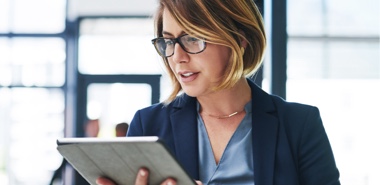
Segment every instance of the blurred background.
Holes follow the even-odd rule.
[[[115,137],[115,125],[121,122],[130,122],[136,110],[164,100],[170,91],[170,84],[160,60],[150,41],[154,37],[152,16],[157,4],[157,0],[0,0],[0,185],[49,185],[55,170],[62,164],[62,158],[56,150],[56,139],[60,137],[85,137],[85,124],[93,119],[99,122],[99,131],[97,137]],[[376,185],[380,184],[380,94],[380,0],[284,0],[280,2],[275,0],[257,1],[263,13],[268,35],[268,49],[263,68],[255,77],[255,81],[267,91],[289,100],[317,106],[320,110],[326,131],[329,137],[341,175],[341,183],[347,185]],[[82,184],[73,171],[68,168],[63,184]]]

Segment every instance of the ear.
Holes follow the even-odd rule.
[[[242,48],[246,49],[247,45],[248,44],[246,38],[245,40],[246,36],[245,32],[244,32],[241,30],[239,30],[239,33],[244,37],[240,37],[241,43],[240,42],[240,47],[244,47]]]

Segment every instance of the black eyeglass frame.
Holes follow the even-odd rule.
[[[199,39],[202,41],[203,41],[204,46],[203,49],[197,52],[190,52],[186,50],[186,48],[180,40],[182,37],[189,36],[188,34],[184,34],[186,35],[182,35],[176,38],[170,38],[158,37],[151,40],[151,41],[155,48],[158,54],[163,57],[170,57],[174,55],[174,48],[176,43],[178,43],[184,51],[190,54],[197,54],[202,52],[206,49],[207,43],[204,39]],[[167,56],[160,52],[156,44],[157,40],[159,40],[160,39],[167,39],[171,40],[174,44],[173,45],[173,53],[171,55]]]

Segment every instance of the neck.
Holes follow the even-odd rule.
[[[204,113],[213,117],[232,117],[229,115],[233,114],[232,116],[244,111],[244,107],[251,99],[251,90],[247,81],[245,78],[241,78],[235,86],[229,89],[226,89],[211,93],[205,96],[197,97],[197,99],[200,104],[200,113]]]

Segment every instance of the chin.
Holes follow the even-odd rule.
[[[184,91],[188,96],[192,97],[196,97],[199,95],[197,93],[193,93],[188,91]]]
[[[183,92],[187,94],[188,96],[195,97],[199,96],[200,94],[199,90],[197,90],[190,88],[183,88]]]

